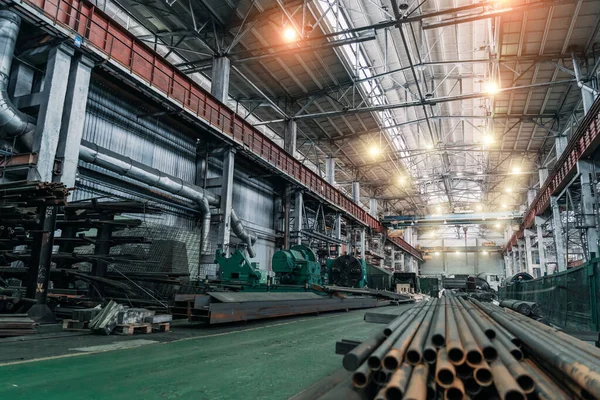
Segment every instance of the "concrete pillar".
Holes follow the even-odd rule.
[[[588,161],[578,161],[577,164],[578,172],[580,173],[581,195],[581,210],[584,215],[583,219],[586,231],[588,254],[587,260],[589,260],[596,257],[598,253],[598,229],[596,219],[596,215],[598,211],[595,206],[596,204],[596,192],[594,188],[596,184],[594,165]]]
[[[352,182],[352,199],[355,203],[359,204],[360,202],[360,182],[356,181]]]
[[[565,136],[560,136],[555,138],[555,147],[556,155],[557,159],[559,159],[566,148],[568,143],[568,138]]]
[[[297,129],[297,124],[295,120],[290,119],[286,121],[284,133],[284,150],[294,157],[296,157]]]
[[[61,125],[59,140],[56,154],[56,158],[62,162],[61,176],[55,176],[54,181],[64,183],[66,187],[74,187],[77,171],[79,156],[79,149],[83,133],[86,107],[87,103],[91,71],[94,66],[94,62],[85,56],[81,55],[72,59],[69,75]]]
[[[396,258],[396,252],[395,248],[392,247],[391,252],[391,263],[390,268],[391,266],[392,271],[395,271],[396,267],[396,261],[395,256]]]
[[[537,235],[538,251],[540,270],[541,277],[547,273],[547,269],[545,257],[545,251],[543,239],[543,229],[542,225],[544,220],[540,217],[535,216],[535,220],[536,230]]]
[[[512,269],[510,265],[511,261],[511,257],[510,257],[509,253],[508,253],[504,255],[504,269],[505,277],[508,277],[512,275]]]
[[[532,188],[527,191],[527,204],[529,208],[533,202],[534,201],[537,194],[537,191],[534,189]]]
[[[366,240],[366,230],[364,227],[360,229],[360,243],[359,241],[360,249],[360,255],[361,259],[365,260]]]
[[[370,198],[369,201],[370,212],[369,212],[371,216],[377,218],[377,199],[373,198]]]
[[[548,177],[548,168],[541,168],[538,171],[539,177],[540,189],[544,184],[545,182]]]
[[[558,272],[565,271],[567,268],[566,250],[565,243],[563,235],[563,230],[559,206],[557,197],[553,196],[550,199],[551,206],[553,214],[553,220],[554,230],[553,234],[555,245],[556,258],[558,270]]]
[[[533,234],[533,232],[526,230],[525,233],[525,253],[526,269],[529,274],[533,276],[534,275],[533,268],[533,255],[532,250],[531,237]]]
[[[36,169],[29,172],[28,180],[37,180],[49,182],[53,179],[54,164],[58,145],[69,74],[71,59],[74,53],[73,49],[64,45],[59,45],[49,52],[43,88],[40,99],[40,105],[32,151],[38,154]]]
[[[225,149],[223,156],[222,184],[220,192],[220,212],[222,216],[222,219],[219,230],[219,237],[218,242],[221,244],[226,256],[229,256],[229,248],[231,232],[231,212],[233,204],[233,192],[235,163],[235,149],[231,148]]]
[[[326,180],[329,184],[334,185],[335,181],[335,159],[332,157],[327,157],[326,160]]]
[[[13,67],[10,76],[7,90],[11,98],[29,95],[32,93],[35,74],[35,69],[26,64],[19,62],[15,59],[13,62]]]
[[[355,243],[354,242],[353,236],[354,232],[353,229],[347,229],[347,234],[346,238],[347,242],[346,246],[347,248],[347,252],[345,252],[349,255],[353,254],[353,247]]]
[[[302,234],[304,214],[303,199],[303,193],[300,191],[296,191],[295,194],[294,224],[293,232],[294,231],[295,238],[291,240],[292,245],[298,244],[302,244]]]
[[[230,59],[224,56],[214,57],[212,65],[211,88],[211,94],[221,102],[226,104],[228,99],[230,76]]]
[[[401,252],[400,261],[400,270],[401,272],[405,272],[406,271],[405,262],[405,253],[403,252]]]

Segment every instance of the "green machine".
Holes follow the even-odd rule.
[[[237,249],[230,257],[226,257],[222,249],[217,249],[215,261],[220,267],[220,279],[222,282],[231,283],[246,284],[252,286],[259,286],[262,274],[259,270],[259,264],[254,262],[250,262],[242,250]]]
[[[367,265],[365,260],[349,255],[343,255],[335,259],[326,261],[330,285],[355,288],[364,288],[367,284]]]
[[[321,267],[314,252],[308,247],[301,245],[296,245],[287,250],[281,250],[274,253],[272,260],[272,269],[279,284],[294,285],[316,284],[321,285]]]

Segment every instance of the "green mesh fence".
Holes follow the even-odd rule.
[[[537,302],[548,322],[567,330],[598,330],[599,311],[597,306],[600,298],[598,290],[600,286],[600,257],[578,267],[562,272],[529,281],[521,282],[499,288],[499,299],[513,299]]]

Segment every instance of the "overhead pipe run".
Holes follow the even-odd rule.
[[[184,182],[179,178],[166,174],[154,168],[145,165],[107,149],[98,146],[82,139],[79,155],[81,161],[90,163],[118,174],[143,183],[147,185],[193,201],[197,206],[203,217],[202,223],[201,254],[207,254],[211,219],[210,206],[220,206],[220,198],[198,186]],[[246,243],[249,255],[252,259],[256,254],[253,246],[256,240],[256,236],[246,231],[236,213],[232,209],[231,216],[231,225],[233,231],[239,239]]]
[[[15,46],[19,30],[21,18],[16,14],[7,10],[0,10],[0,140],[14,139],[20,136],[26,146],[31,147],[33,134],[36,127],[34,118],[27,115],[18,110],[11,102],[8,95],[7,90]]]

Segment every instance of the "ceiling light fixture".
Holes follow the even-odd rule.
[[[379,155],[381,151],[379,147],[380,146],[374,145],[369,148],[369,152],[371,156],[375,157]]]
[[[517,166],[512,168],[512,173],[515,174],[520,174],[521,172],[521,168]]]
[[[498,93],[500,89],[497,83],[493,82],[487,82],[485,85],[485,91],[487,94],[494,95]]]
[[[296,41],[298,36],[296,30],[291,26],[286,26],[283,32],[283,38],[287,41],[289,42]]]

